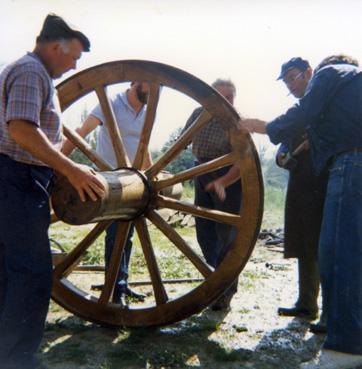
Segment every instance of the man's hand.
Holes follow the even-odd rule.
[[[218,197],[221,201],[224,201],[226,197],[226,193],[224,185],[218,180],[214,180],[207,185],[205,189],[207,191],[214,191]]]
[[[97,201],[98,197],[102,198],[105,195],[106,185],[105,181],[102,176],[98,174],[91,168],[85,165],[79,164],[74,163],[65,174],[71,184],[77,191],[79,195],[82,202],[86,202],[86,195],[88,195],[93,201]]]
[[[266,132],[266,122],[258,119],[251,119],[247,118],[245,119],[241,119],[239,122],[240,128],[246,130],[250,133],[256,133],[265,134]]]
[[[284,165],[287,154],[286,152],[282,152],[277,155],[277,163],[280,167],[284,167]]]

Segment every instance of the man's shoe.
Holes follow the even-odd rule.
[[[127,286],[124,292],[125,296],[135,299],[141,302],[143,302],[145,300],[146,296],[145,294],[139,293],[136,292],[132,290]]]
[[[317,357],[305,363],[301,363],[300,369],[353,369],[358,366],[362,365],[362,355],[356,355],[344,353],[338,351],[323,349]]]
[[[313,333],[314,334],[326,334],[327,332],[327,328],[326,324],[324,324],[320,322],[319,322],[315,324],[310,324],[309,329],[309,331]]]
[[[98,291],[103,289],[104,285],[103,283],[101,284],[95,284],[91,285],[91,290]]]
[[[281,307],[279,308],[278,309],[278,315],[283,316],[292,316],[310,320],[314,320],[318,317],[318,312],[311,311],[307,309],[303,308],[296,307],[290,308],[285,308]]]
[[[230,309],[230,306],[231,300],[234,294],[232,293],[226,293],[223,295],[210,305],[210,309],[214,311],[226,311]]]
[[[120,305],[121,308],[126,308],[128,306],[126,301],[125,294],[123,293],[118,293],[114,292],[113,295],[112,299],[112,303]]]

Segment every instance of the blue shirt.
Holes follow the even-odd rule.
[[[131,163],[133,162],[136,154],[145,117],[146,110],[144,106],[138,114],[137,114],[128,102],[126,92],[118,93],[111,101],[117,123],[124,146]],[[99,128],[97,139],[96,148],[97,153],[111,165],[116,168],[117,167],[117,163],[111,139],[106,125],[102,124]],[[105,122],[103,114],[100,105],[98,105],[92,110],[91,114],[101,121],[103,123]]]
[[[303,97],[284,114],[271,121],[267,126],[267,133],[274,144],[287,141],[307,131],[311,150],[312,161],[316,174],[320,173],[327,164],[329,159],[341,152],[351,150],[362,146],[362,71],[357,67],[345,64],[326,66],[318,71],[311,80]]]

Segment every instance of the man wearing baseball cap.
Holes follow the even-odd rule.
[[[84,34],[68,25],[63,19],[51,13],[45,19],[42,30],[37,38],[34,50],[6,67],[0,75],[0,257],[0,369],[40,369],[45,367],[35,356],[43,335],[44,325],[49,305],[52,282],[52,265],[48,234],[50,218],[49,203],[49,184],[55,170],[64,175],[78,192],[83,202],[88,198],[94,201],[104,194],[104,186],[100,177],[89,167],[75,163],[60,152],[62,141],[62,132],[59,115],[56,111],[53,99],[55,95],[53,79],[58,78],[68,71],[76,68],[76,63],[83,51],[90,51],[90,42]]]
[[[285,232],[284,255],[287,258],[297,257],[298,261],[299,295],[294,307],[277,309],[280,316],[294,316],[312,320],[316,318],[318,313],[318,297],[320,280],[319,276],[318,255],[319,238],[328,173],[325,169],[321,175],[316,176],[313,171],[306,134],[304,133],[285,141],[279,148],[277,155],[277,163],[280,167],[289,170],[289,176],[285,208]],[[313,73],[308,61],[297,56],[282,65],[281,72],[277,80],[283,80],[291,94],[297,98],[303,97]],[[324,305],[321,321],[318,325],[312,325],[311,329],[318,333],[325,329],[326,315],[326,310]]]
[[[362,365],[362,201],[361,185],[362,181],[362,72],[356,59],[343,54],[326,57],[317,67],[304,95],[299,102],[269,123],[256,119],[246,119],[240,122],[241,127],[250,132],[267,134],[273,143],[281,143],[307,129],[312,163],[316,175],[326,168],[329,172],[319,246],[319,264],[323,298],[328,305],[327,334],[323,347],[316,357],[301,365],[300,369],[352,369]]]

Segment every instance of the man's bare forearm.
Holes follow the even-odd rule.
[[[92,200],[96,201],[98,196],[103,196],[105,188],[104,180],[94,172],[94,170],[86,166],[75,163],[54,147],[43,132],[35,125],[30,122],[19,120],[9,121],[9,132],[12,139],[20,146],[36,158],[55,170],[66,176],[72,185],[77,191],[82,201],[86,201],[86,193]]]
[[[234,164],[225,175],[217,179],[217,180],[222,186],[226,188],[227,187],[234,183],[234,182],[240,178],[240,169],[238,165],[236,164]]]
[[[74,166],[74,163],[59,151],[55,149],[44,133],[35,125],[29,122],[18,120],[20,121],[11,121],[9,124],[9,131],[11,138],[15,140],[17,144],[27,151],[40,161],[66,176],[70,166]]]
[[[11,138],[15,140],[17,144],[30,153],[36,158],[45,164],[65,175],[67,174],[68,167],[74,165],[74,163],[64,155],[55,149],[44,133],[35,125],[29,122],[18,120],[20,121],[11,121],[9,124],[9,131]]]
[[[85,120],[81,126],[75,129],[75,130],[80,136],[80,137],[84,138],[95,129],[96,129],[99,124],[101,124],[100,120],[94,116],[93,115],[89,115],[87,119]],[[72,152],[74,150],[75,146],[69,139],[66,139],[63,145],[62,149],[62,153],[63,153],[67,156],[69,156]]]
[[[246,129],[249,133],[253,133],[266,134],[266,128],[267,124],[265,121],[257,119],[252,119],[246,118],[248,119],[244,119],[240,120],[240,124],[242,128]]]
[[[237,180],[240,178],[240,170],[238,165],[234,164],[229,170],[226,174],[211,182],[206,186],[205,190],[208,191],[215,191],[220,200],[224,201],[226,197],[226,193],[225,188],[232,184]]]

